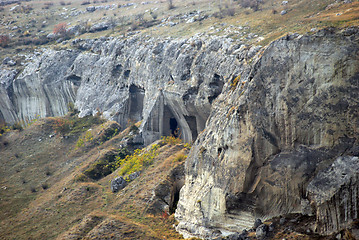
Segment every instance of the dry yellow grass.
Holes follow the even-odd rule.
[[[116,172],[98,181],[82,182],[75,181],[76,176],[82,172],[88,165],[96,160],[99,152],[118,146],[121,138],[128,134],[129,128],[115,137],[101,145],[83,152],[79,149],[73,152],[73,147],[79,135],[64,139],[57,136],[51,138],[49,137],[53,132],[51,125],[52,119],[47,120],[41,120],[20,132],[9,132],[1,142],[0,162],[2,167],[0,171],[0,186],[6,186],[6,190],[1,189],[0,214],[0,239],[65,239],[75,234],[83,238],[87,234],[101,238],[112,234],[124,234],[122,239],[181,239],[181,236],[173,229],[174,217],[164,218],[160,215],[148,215],[145,211],[148,198],[159,182],[164,181],[171,170],[182,162],[174,162],[173,159],[180,154],[187,154],[187,150],[181,143],[176,145],[165,145],[160,148],[158,156],[150,167],[118,194],[113,194],[110,189],[109,181],[117,176]],[[45,182],[49,185],[48,189],[42,189],[41,184]],[[109,231],[102,233],[103,228],[113,229],[113,233]],[[36,192],[30,191],[30,187],[36,187]],[[95,130],[100,127],[92,126]],[[90,219],[96,217],[96,221]],[[7,145],[2,144],[6,141]]]
[[[116,37],[126,35],[131,29],[132,23],[137,21],[136,16],[142,13],[144,21],[153,21],[152,12],[157,14],[156,24],[148,28],[141,26],[137,29],[144,35],[155,37],[174,37],[179,38],[190,37],[197,33],[205,33],[211,35],[223,35],[235,39],[239,39],[244,42],[264,45],[290,32],[306,33],[314,28],[318,29],[331,26],[344,27],[358,25],[359,7],[357,1],[349,4],[340,3],[331,5],[334,1],[330,0],[292,0],[286,5],[282,5],[282,0],[268,0],[261,5],[259,11],[241,8],[237,2],[223,0],[220,8],[226,10],[226,6],[235,10],[235,15],[222,18],[215,18],[213,14],[220,12],[219,1],[211,0],[203,0],[199,1],[189,0],[182,1],[174,0],[174,9],[169,10],[167,1],[149,1],[149,4],[142,4],[142,0],[125,1],[125,0],[92,3],[88,5],[80,5],[84,0],[67,0],[71,5],[60,6],[59,1],[51,0],[47,1],[33,0],[22,5],[30,4],[35,9],[29,14],[17,13],[9,11],[15,4],[4,6],[4,11],[0,12],[0,21],[4,24],[0,25],[0,32],[11,34],[13,42],[26,37],[35,38],[52,32],[56,24],[64,22],[72,26],[82,23],[93,24],[111,19],[118,22],[118,26],[114,29],[98,32],[81,34],[79,38],[95,38],[103,36],[112,36]],[[194,11],[201,11],[201,15],[207,15],[212,16],[204,20],[186,24],[187,19],[182,20],[178,17]],[[227,33],[223,31],[229,26],[247,26],[246,34],[251,33],[262,38],[257,37],[249,39],[235,33]],[[112,10],[97,10],[92,13],[85,12],[88,6],[122,5],[134,2],[134,6],[123,8],[116,7]],[[20,51],[32,51],[38,46],[26,45],[24,46],[15,46],[3,49],[3,56],[14,54],[14,47]],[[172,17],[171,21],[179,24],[172,27],[166,26],[158,27],[162,20],[167,18]],[[69,14],[73,8],[86,13],[75,16]],[[49,9],[42,9],[48,1],[54,3]],[[284,15],[278,14],[285,9],[288,13]],[[70,47],[61,44],[57,47]],[[17,29],[12,28],[19,25]]]

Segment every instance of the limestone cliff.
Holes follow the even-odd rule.
[[[356,161],[359,154],[358,134],[359,116],[359,28],[350,28],[343,30],[327,29],[308,36],[289,35],[272,43],[266,48],[245,46],[224,38],[195,37],[185,40],[141,39],[137,37],[126,39],[103,38],[95,40],[73,40],[73,50],[47,50],[31,62],[20,72],[0,68],[0,120],[10,123],[30,120],[36,117],[55,116],[66,114],[68,102],[73,102],[80,111],[80,116],[102,112],[104,117],[118,122],[125,127],[129,121],[142,121],[140,130],[146,145],[164,135],[176,134],[188,142],[196,140],[188,157],[185,169],[186,175],[185,184],[181,191],[176,216],[180,223],[176,229],[187,237],[195,236],[211,238],[219,234],[228,234],[252,226],[255,218],[267,218],[281,214],[298,212],[317,215],[317,232],[328,234],[346,226],[358,213],[358,207],[337,207],[345,215],[334,220],[331,204],[341,204],[340,198],[351,203],[358,202],[356,171],[350,173],[346,179],[333,183],[338,189],[329,192],[324,197],[320,190],[326,174],[331,180],[343,172],[338,170],[332,171],[328,167],[340,168],[341,164],[333,163],[341,156],[347,156],[349,165]],[[348,192],[351,198],[341,198],[341,192]]]
[[[75,50],[64,50],[60,51],[48,50],[32,62],[17,76],[4,68],[1,72],[1,103],[0,116],[5,122],[11,123],[30,120],[36,117],[55,116],[62,115],[67,112],[67,104],[72,101],[80,111],[80,116],[102,112],[105,118],[118,121],[122,126],[126,126],[129,120],[136,122],[142,120],[143,135],[147,144],[163,135],[169,135],[179,128],[179,135],[186,141],[190,142],[194,140],[199,132],[203,130],[211,109],[211,104],[221,92],[225,81],[238,73],[241,66],[237,58],[239,45],[222,38],[202,39],[198,37],[184,40],[157,40],[149,39],[145,40],[134,37],[129,39],[121,39],[103,38],[96,40],[77,40],[73,42]],[[256,48],[251,49],[241,47],[241,55],[253,54]]]
[[[322,30],[311,36],[290,35],[272,43],[259,55],[250,71],[241,75],[241,79],[234,89],[234,83],[224,85],[223,92],[215,102],[204,132],[198,136],[186,163],[186,181],[181,191],[176,216],[180,222],[177,229],[186,236],[213,237],[213,229],[218,229],[224,234],[233,231],[239,232],[244,228],[252,227],[255,218],[267,218],[281,214],[301,212],[311,215],[309,203],[315,212],[320,213],[318,226],[325,226],[325,229],[317,228],[319,232],[330,233],[336,231],[348,224],[350,219],[358,215],[358,207],[349,207],[350,213],[340,212],[351,217],[337,216],[337,220],[326,221],[329,213],[333,217],[334,212],[326,213],[325,208],[330,209],[334,191],[318,202],[316,189],[321,187],[315,185],[321,181],[312,181],[309,195],[307,186],[317,174],[329,167],[338,156],[358,156],[359,90],[359,33],[357,28],[337,32],[333,29]],[[357,183],[350,183],[349,176],[345,190],[352,196],[351,203],[358,202]],[[339,189],[344,183],[338,182],[331,183]],[[340,164],[332,166],[340,168]],[[352,180],[358,176],[353,174]],[[341,210],[346,208],[338,206]]]

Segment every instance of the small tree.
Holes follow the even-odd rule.
[[[0,35],[0,46],[3,47],[7,47],[10,40],[9,36],[5,35]]]
[[[168,2],[168,10],[170,10],[174,8],[173,1],[174,0],[167,0]]]
[[[158,16],[157,13],[156,13],[152,11],[150,11],[150,14],[154,21],[155,20],[156,20]]]
[[[250,8],[254,11],[258,11],[259,9],[259,4],[263,2],[260,0],[240,0],[239,4],[244,8]]]
[[[56,25],[55,26],[53,32],[54,34],[64,36],[62,35],[66,35],[67,29],[67,24],[65,23],[60,23]]]

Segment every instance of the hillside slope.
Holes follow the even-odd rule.
[[[72,135],[63,136],[54,132],[54,123],[57,119],[50,119],[37,120],[30,126],[19,132],[15,131],[9,132],[1,138],[1,153],[0,157],[1,167],[1,197],[0,214],[1,222],[0,239],[7,239],[116,239],[182,239],[172,226],[174,222],[173,216],[169,217],[169,206],[173,189],[172,185],[177,181],[173,176],[181,177],[180,170],[188,150],[178,141],[173,145],[164,143],[159,143],[161,147],[157,151],[157,156],[152,165],[145,169],[138,178],[130,182],[128,186],[119,193],[112,193],[110,181],[119,175],[119,169],[111,174],[96,180],[87,177],[83,174],[105,156],[111,156],[110,152],[120,148],[127,142],[129,149],[132,145],[128,141],[129,128],[105,142],[99,145],[88,142],[81,147],[76,147],[79,139],[91,130],[94,140],[103,129],[108,129],[114,125],[110,123],[88,126],[89,131]],[[156,192],[160,185],[164,190]]]

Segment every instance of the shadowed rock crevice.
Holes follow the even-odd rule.
[[[123,66],[121,64],[117,64],[119,65],[116,65],[113,69],[111,73],[114,78],[117,79],[121,76],[123,70]]]
[[[70,81],[76,86],[80,86],[81,82],[81,77],[75,75],[71,75],[67,77],[66,80]]]
[[[179,165],[171,171],[166,180],[158,184],[154,191],[154,194],[152,198],[152,202],[149,207],[147,211],[151,213],[162,213],[165,211],[170,213],[170,214],[174,213],[177,208],[178,203],[180,195],[180,191],[184,184],[184,164]]]
[[[216,73],[215,73],[213,77],[211,82],[209,84],[209,95],[208,99],[209,103],[212,103],[219,95],[222,91],[223,85],[224,80],[222,76],[221,76]]]
[[[126,71],[125,70],[123,75],[124,79],[128,79],[130,75],[131,71],[132,70],[127,70]]]
[[[144,102],[145,93],[144,89],[140,88],[135,85],[131,85],[129,88],[129,120],[136,122],[141,121],[142,119],[142,114]]]
[[[197,129],[198,129],[196,118],[195,116],[184,116],[189,127],[192,134],[192,141],[195,141],[197,137],[198,133]]]

